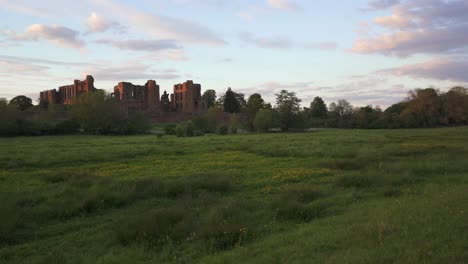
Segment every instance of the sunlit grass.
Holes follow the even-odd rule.
[[[142,136],[118,137],[78,136],[0,139],[0,263],[9,263],[281,263],[466,263],[468,239],[468,128],[407,130],[370,130],[326,131],[303,134],[258,134],[225,136],[209,135],[193,138]]]

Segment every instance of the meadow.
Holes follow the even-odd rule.
[[[190,138],[178,138],[174,136],[65,136],[0,138],[0,263],[468,263],[468,127],[452,128],[401,130],[333,130],[308,133],[251,134],[222,136],[212,135]]]

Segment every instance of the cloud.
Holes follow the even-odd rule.
[[[25,61],[12,59],[7,56],[0,56],[0,68],[3,70],[0,72],[0,76],[6,77],[10,77],[13,75],[17,76],[30,75],[46,75],[50,67],[42,65],[39,65]]]
[[[389,8],[396,5],[400,3],[400,0],[375,0],[368,3],[368,7],[362,10],[381,10]]]
[[[101,39],[96,41],[96,43],[110,45],[117,48],[125,50],[146,51],[154,51],[169,50],[173,50],[180,49],[173,40],[147,40],[143,39],[137,40],[123,40],[105,39]]]
[[[83,75],[92,74],[96,80],[110,81],[114,81],[116,83],[123,81],[131,80],[152,79],[163,79],[170,80],[179,78],[181,76],[174,70],[154,70],[151,65],[148,65],[140,62],[133,61],[129,62],[126,62],[119,65],[98,65],[89,67],[81,74]],[[131,67],[127,66],[131,64]]]
[[[36,64],[50,65],[71,67],[76,66],[76,67],[89,65],[92,63],[84,62],[70,62],[60,61],[54,60],[26,57],[10,56],[6,55],[0,55],[0,60],[6,60],[17,63],[31,64],[35,63]]]
[[[268,6],[272,8],[284,10],[289,11],[296,11],[300,8],[299,7],[297,4],[292,2],[288,0],[266,0]]]
[[[309,43],[304,46],[309,49],[327,50],[335,50],[338,48],[338,44],[335,42],[316,42],[312,43]]]
[[[291,41],[288,37],[284,36],[262,37],[257,36],[249,32],[244,32],[239,35],[240,39],[246,43],[254,45],[261,48],[280,49],[288,49],[292,47],[293,45]]]
[[[82,48],[85,46],[85,42],[79,38],[79,32],[75,30],[63,26],[55,25],[50,26],[39,24],[33,24],[26,29],[24,33],[17,34],[17,33],[11,31],[2,33],[11,41],[23,42],[24,41],[38,41],[44,39],[55,44],[59,46],[73,48]]]
[[[381,70],[376,73],[391,75],[396,76],[406,76],[418,79],[420,78],[427,79],[442,80],[446,81],[459,82],[468,82],[468,76],[465,69],[468,69],[468,57],[456,58],[439,58],[420,63],[406,65],[399,67]]]
[[[468,11],[468,2],[459,0],[446,1],[440,0],[422,1],[424,0],[408,0],[401,3],[392,3],[391,14],[386,16],[382,16],[374,18],[374,26],[380,27],[384,32],[370,38],[358,37],[350,51],[357,53],[368,54],[373,53],[404,57],[416,54],[439,54],[448,52],[455,53],[464,53],[468,47],[468,16],[465,15]]]
[[[200,44],[207,45],[223,45],[227,43],[216,33],[207,27],[199,24],[193,20],[189,20],[160,15],[139,10],[132,7],[107,0],[90,0],[94,5],[102,8],[111,13],[119,14],[119,18],[126,21],[128,26],[136,30],[142,31],[159,39],[172,39],[179,42]],[[193,16],[185,16],[189,18]]]
[[[86,21],[86,25],[89,33],[94,33],[105,32],[109,30],[113,30],[119,33],[121,33],[125,32],[125,27],[120,24],[117,22],[109,20],[101,16],[94,12],[92,12]]]
[[[370,53],[377,53],[401,57],[406,57],[411,55],[423,53],[428,54],[433,54],[449,52],[457,52],[468,47],[468,25],[462,25],[464,26],[432,30],[400,31],[395,33],[385,34],[374,38],[357,40],[351,50],[356,53],[361,53],[365,54]]]
[[[379,105],[385,107],[403,100],[407,94],[408,90],[404,85],[396,83],[390,83],[386,76],[377,75],[373,72],[372,74],[359,76],[359,78],[354,77],[346,78],[337,83],[329,85],[325,85],[312,81],[288,82],[268,81],[253,86],[242,88],[236,88],[235,90],[245,93],[248,96],[254,93],[260,93],[265,100],[274,104],[275,100],[275,94],[284,89],[296,92],[296,94],[302,101],[302,106],[308,107],[310,103],[316,96],[320,96],[328,103],[342,99],[346,99],[356,106],[375,105]]]
[[[233,59],[231,58],[220,58],[216,60],[216,63],[229,63],[233,62]]]

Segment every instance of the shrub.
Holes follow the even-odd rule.
[[[237,114],[231,114],[230,116],[230,120],[229,122],[230,126],[230,130],[232,134],[236,134],[237,133],[239,120],[238,119]]]
[[[166,125],[164,128],[165,133],[168,135],[176,135],[176,125],[174,124],[168,124],[170,125]]]
[[[194,136],[198,136],[196,137],[200,136],[204,136],[204,132],[201,130],[196,130],[195,129]]]
[[[237,127],[231,127],[231,133],[233,134],[237,134],[238,131]]]
[[[71,120],[67,120],[57,123],[55,127],[55,130],[57,134],[73,134],[78,132],[80,127],[79,123],[74,120],[70,119]]]
[[[229,131],[229,129],[227,125],[221,125],[218,129],[218,134],[221,135],[227,135]]]
[[[189,121],[183,122],[178,124],[175,129],[176,135],[176,136],[181,137],[192,137],[198,135],[202,135],[201,133],[197,133],[193,122],[191,120]]]
[[[123,132],[125,134],[139,134],[147,132],[151,127],[150,121],[149,120],[144,114],[140,113],[133,113],[131,114],[130,114],[126,121],[126,126]]]
[[[256,115],[253,123],[255,128],[258,132],[266,132],[270,129],[275,127],[278,123],[278,119],[277,114],[278,113],[273,110],[269,109],[263,109],[265,110],[260,110]]]

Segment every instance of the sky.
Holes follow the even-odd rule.
[[[11,98],[21,93],[37,100],[40,90],[46,90],[73,83],[74,78],[83,80],[86,75],[93,75],[96,87],[111,92],[118,82],[126,81],[141,85],[151,78],[157,81],[161,90],[171,92],[174,84],[190,80],[202,84],[202,90],[213,89],[221,96],[230,86],[234,91],[247,94],[259,93],[268,101],[274,103],[276,93],[283,89],[296,92],[303,106],[308,106],[315,96],[320,96],[328,103],[344,98],[356,106],[370,105],[385,107],[405,99],[408,91],[418,88],[434,87],[444,91],[456,85],[468,86],[468,0],[458,0],[257,0],[90,0],[74,1],[52,0],[0,0],[0,97]]]

